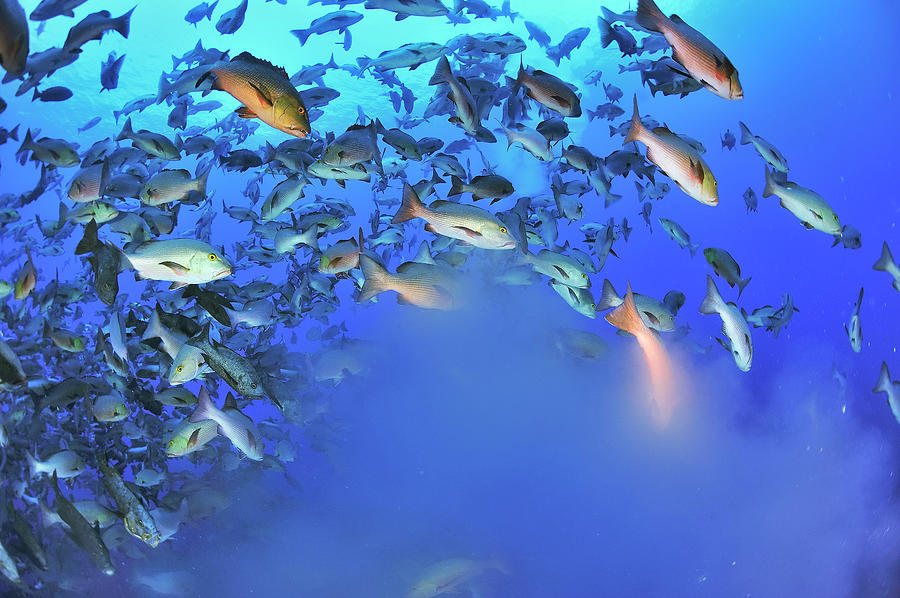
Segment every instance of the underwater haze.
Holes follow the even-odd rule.
[[[891,2],[655,1],[407,0],[139,0],[0,0],[0,522],[0,596],[496,598],[725,597],[895,598],[900,595],[900,355],[900,199],[891,180],[900,166],[896,57],[900,55],[900,7]]]

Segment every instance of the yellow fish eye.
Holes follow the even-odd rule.
[[[177,373],[181,373],[183,370],[184,369],[183,366],[179,366],[181,365],[177,366],[176,371]]]
[[[300,114],[304,114],[306,111],[304,106],[298,106],[298,113]]]
[[[586,279],[587,277],[586,273],[582,273],[582,277]]]
[[[174,445],[174,440],[170,440],[168,443],[168,446],[171,447]]]
[[[210,255],[208,257],[210,261],[216,261],[217,258],[215,254],[208,254]]]
[[[504,234],[507,233],[507,229],[506,228],[501,226],[499,230],[500,230],[500,232]]]

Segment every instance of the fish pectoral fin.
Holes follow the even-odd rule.
[[[251,431],[248,428],[246,432],[247,436],[247,439],[250,447],[254,450],[256,449],[257,445],[257,443],[255,437]]]
[[[462,226],[455,226],[456,229],[464,233],[471,238],[479,238],[483,236],[481,233],[472,229]]]
[[[715,337],[716,341],[728,352],[731,353],[731,347],[722,339],[718,337]]]
[[[655,326],[657,326],[660,324],[659,320],[654,314],[650,312],[644,311],[643,314],[647,319],[650,322]]]
[[[249,108],[245,106],[241,106],[235,110],[239,117],[243,119],[249,119],[258,118],[258,116]]]
[[[193,431],[186,444],[188,448],[192,448],[197,445],[199,439],[199,435],[200,429],[199,427]]]
[[[804,221],[800,223],[808,230],[812,230],[814,227],[809,223]]]
[[[569,276],[564,269],[557,265],[552,266],[562,277],[563,278],[568,280]]]
[[[176,274],[183,275],[190,271],[190,268],[187,267],[175,262],[171,261],[165,261],[160,264],[165,266],[172,270]]]
[[[250,83],[250,87],[254,90],[257,96],[259,103],[268,108],[274,104],[267,95],[258,87],[252,83]]]
[[[169,290],[177,290],[187,286],[187,283],[183,282],[172,282],[169,288]]]

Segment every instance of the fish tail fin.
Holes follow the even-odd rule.
[[[435,72],[429,81],[429,85],[436,85],[441,83],[445,83],[453,79],[453,74],[446,56],[441,56],[436,67]]]
[[[741,132],[741,138],[740,143],[743,145],[751,143],[753,136],[748,127],[741,121],[739,121],[739,124]]]
[[[629,282],[624,300],[616,309],[606,315],[605,319],[611,324],[620,330],[636,335],[643,330],[646,330],[646,326],[643,321],[635,305],[632,291]]]
[[[713,279],[710,275],[707,275],[707,294],[702,303],[698,311],[703,314],[711,314],[718,313],[719,306],[724,302]]]
[[[629,129],[623,142],[623,146],[631,142],[640,140],[645,130],[640,118],[639,109],[637,99],[635,93],[633,100],[633,113]]]
[[[740,279],[737,281],[738,293],[738,297],[739,299],[744,289],[749,283],[752,279],[752,277],[748,277],[745,279]]]
[[[637,23],[645,29],[659,33],[663,32],[663,24],[669,20],[653,0],[638,0],[638,4],[635,18]]]
[[[886,392],[890,392],[892,385],[888,368],[886,362],[882,362],[878,380],[872,392],[875,393]]]
[[[207,13],[206,13],[205,17],[209,20],[211,21],[211,18],[214,11],[217,5],[219,0],[215,0],[214,2],[208,5]]]
[[[290,31],[299,41],[301,46],[304,46],[310,36],[314,32],[310,29],[296,29]]]
[[[16,153],[19,154],[24,151],[32,149],[33,145],[33,140],[30,129],[26,129],[26,134],[19,148]]]
[[[424,209],[424,205],[413,188],[408,183],[404,183],[401,205],[398,211],[392,219],[391,223],[396,224],[420,217]]]
[[[864,293],[864,289],[865,288],[861,287],[858,298],[857,305],[857,306],[861,306],[861,305],[863,298]]]
[[[75,250],[75,254],[78,255],[94,252],[101,244],[97,232],[97,224],[95,219],[91,219],[89,223],[85,227],[83,238],[78,243]]]
[[[597,311],[604,311],[618,306],[622,303],[622,298],[617,293],[611,283],[608,279],[604,279],[601,292],[601,296],[596,305]]]
[[[463,188],[465,184],[460,178],[455,175],[451,175],[451,188],[447,195],[452,196],[458,195],[463,193]]]
[[[18,132],[19,126],[17,123],[16,126],[8,132],[8,137],[14,140],[14,141],[18,141]]]
[[[165,331],[160,319],[158,310],[154,309],[151,315],[144,332],[141,337],[141,341],[148,339],[157,338],[161,338],[160,334],[164,334]]]
[[[358,303],[367,301],[381,293],[389,289],[391,276],[385,267],[365,253],[361,253],[359,257],[359,264],[365,280],[357,299]]]
[[[879,271],[887,271],[887,268],[894,263],[892,255],[886,241],[883,244],[881,255],[873,266],[873,269]]]
[[[207,185],[209,176],[212,170],[212,166],[210,165],[197,177],[195,181],[196,185],[196,190],[204,199],[207,194]]]
[[[214,419],[214,412],[215,408],[205,387],[202,387],[198,395],[198,404],[194,411],[189,418],[190,422],[196,422]]]
[[[32,454],[30,450],[26,450],[25,453],[28,466],[29,470],[29,474],[30,478],[36,477],[41,470],[41,464]]]
[[[313,224],[302,233],[298,241],[312,248],[317,252],[321,250],[318,243],[318,225]]]
[[[601,17],[598,17],[598,27],[601,32],[601,46],[604,48],[608,47],[614,40],[612,27],[608,21]]]
[[[773,175],[766,166],[764,166],[765,174],[765,185],[762,194],[764,198],[775,194],[778,188],[778,184]]]
[[[135,6],[125,14],[116,19],[116,23],[114,29],[121,34],[124,38],[128,38],[130,31],[130,20],[133,13],[136,7]]]
[[[124,124],[122,129],[115,139],[116,141],[120,141],[124,140],[129,139],[133,136],[133,132],[131,118],[129,117]]]
[[[700,248],[701,244],[698,243],[693,245],[689,244],[688,245],[691,257],[694,257],[696,253]],[[744,284],[750,280],[749,277]]]
[[[40,510],[42,527],[47,528],[51,527],[59,522],[59,515],[49,508],[43,501],[39,501],[39,508]]]

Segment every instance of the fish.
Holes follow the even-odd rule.
[[[101,88],[101,92],[105,90],[110,91],[118,87],[119,74],[124,63],[125,54],[117,57],[115,52],[111,52],[106,61],[102,62],[100,76]]]
[[[249,399],[261,398],[266,395],[281,411],[283,407],[278,398],[267,391],[264,379],[249,359],[221,343],[213,341],[210,337],[211,326],[208,321],[201,332],[186,341],[188,345],[198,348],[203,354],[207,365],[217,374],[234,390],[243,396]]]
[[[736,139],[734,135],[729,129],[725,129],[727,130],[722,134],[720,138],[722,150],[723,149],[733,150],[736,143]]]
[[[469,582],[492,569],[508,575],[508,570],[504,564],[495,559],[484,561],[478,561],[467,558],[452,558],[437,562],[425,568],[406,595],[406,598],[431,598],[446,594],[462,593]]]
[[[788,210],[800,220],[804,227],[810,230],[814,229],[832,235],[839,234],[842,230],[838,217],[833,210],[820,195],[811,190],[789,181],[781,182],[777,181],[768,167],[764,167],[765,173],[765,187],[762,194],[763,198],[774,195],[779,197],[781,206]]]
[[[579,288],[570,286],[552,279],[549,284],[575,311],[587,317],[592,319],[596,318],[596,305],[593,297],[590,291],[586,288]]]
[[[133,536],[141,540],[151,547],[156,548],[160,541],[160,535],[153,518],[140,500],[126,485],[118,471],[110,465],[106,456],[102,454],[97,454],[97,461],[103,484],[107,492],[113,499],[122,518],[126,531]]]
[[[67,479],[75,477],[82,474],[85,470],[85,465],[84,461],[76,452],[69,450],[64,450],[55,453],[50,457],[43,461],[39,460],[29,452],[25,453],[29,468],[31,478],[39,477],[43,475],[49,476],[54,474],[61,479]]]
[[[863,298],[864,288],[861,287],[858,299],[855,305],[849,321],[849,325],[845,325],[844,329],[848,336],[852,350],[858,354],[861,350],[862,336],[860,316],[860,311]]]
[[[191,176],[190,172],[184,169],[163,169],[152,176],[144,185],[140,194],[141,201],[148,205],[157,206],[175,202],[198,202],[206,199],[206,190],[208,178],[212,169],[208,168],[195,178]]]
[[[204,18],[210,21],[213,13],[217,5],[219,0],[215,0],[213,3],[203,2],[191,8],[185,16],[184,19],[187,23],[192,24],[196,27],[197,23],[201,22]]]
[[[359,266],[359,255],[364,249],[364,240],[362,228],[358,230],[358,238],[352,238],[340,241],[326,249],[320,258],[318,268],[319,272],[325,274],[334,275],[346,272]]]
[[[651,297],[633,293],[633,300],[635,304],[635,308],[641,317],[643,322],[648,328],[660,332],[666,332],[675,330],[674,316],[667,305]],[[605,311],[620,306],[625,299],[619,296],[609,279],[604,279],[600,298],[597,302],[597,311]]]
[[[35,535],[31,526],[13,505],[12,501],[7,501],[7,508],[8,520],[10,520],[13,528],[18,538],[27,550],[27,554],[33,563],[40,569],[44,571],[48,570],[49,566],[46,554],[41,543]]]
[[[197,82],[197,87],[209,78],[213,81],[213,89],[224,91],[230,94],[243,104],[236,112],[241,119],[259,119],[268,125],[287,134],[303,139],[311,132],[309,115],[302,96],[290,82],[285,70],[254,56],[248,52],[243,52],[227,62],[217,62]]]
[[[365,9],[380,9],[390,11],[395,13],[395,20],[400,21],[410,16],[431,17],[447,15],[449,11],[440,0],[365,0]]]
[[[582,114],[580,101],[573,86],[566,83],[554,75],[541,70],[533,70],[530,74],[526,69],[521,62],[516,80],[509,79],[514,90],[519,87],[523,87],[527,96],[564,117],[578,118]]]
[[[224,408],[220,410],[212,402],[206,388],[202,386],[198,398],[198,405],[190,417],[190,421],[194,423],[210,420],[217,424],[219,433],[228,438],[236,448],[249,458],[256,461],[262,461],[264,447],[259,432],[251,420],[239,411],[233,400],[227,401]]]
[[[359,253],[359,264],[365,281],[357,297],[357,303],[363,303],[388,290],[395,291],[398,295],[398,303],[405,303],[428,309],[451,310],[460,308],[464,302],[463,290],[459,275],[447,266],[414,262],[405,262],[398,267],[396,273],[390,273],[386,268],[367,253]]]
[[[476,247],[497,250],[506,250],[515,248],[517,244],[502,221],[486,210],[475,206],[466,205],[444,200],[437,200],[425,207],[413,188],[408,183],[404,183],[402,201],[400,208],[391,220],[391,224],[398,224],[419,218],[427,223],[425,229],[429,232],[464,241]]]
[[[360,163],[374,160],[381,167],[381,155],[378,148],[377,137],[378,130],[373,122],[366,126],[358,125],[351,125],[347,130],[328,145],[322,157],[324,163],[332,166],[345,167],[351,167]]]
[[[248,4],[248,0],[241,0],[236,7],[222,14],[216,24],[215,28],[222,35],[233,34],[243,25]]]
[[[438,63],[434,74],[429,81],[429,85],[445,85],[449,88],[448,96],[455,108],[455,116],[451,117],[450,121],[462,127],[467,134],[480,141],[489,142],[497,141],[492,133],[483,126],[480,121],[480,115],[476,107],[475,100],[467,84],[453,73],[447,58],[443,55],[438,58]]]
[[[123,420],[130,415],[130,411],[126,405],[123,396],[111,395],[98,396],[94,401],[92,407],[92,412],[95,419],[101,422],[115,422]]]
[[[514,192],[514,188],[512,184],[509,180],[502,176],[494,174],[474,176],[468,184],[455,175],[451,175],[451,188],[446,195],[449,197],[465,193],[471,193],[473,201],[477,201],[486,198],[493,198],[492,204],[498,200],[509,196]]]
[[[635,94],[633,116],[623,146],[634,141],[639,141],[647,146],[647,159],[655,165],[678,185],[689,196],[706,205],[714,206],[718,204],[717,182],[709,168],[698,152],[666,127],[658,127],[649,131],[641,122],[636,95]]]
[[[666,17],[653,0],[639,0],[635,17],[637,24],[647,30],[662,34],[672,48],[672,58],[685,69],[686,74],[723,99],[738,100],[743,99],[743,91],[737,70],[724,53],[706,37],[686,23],[676,14]]]
[[[96,567],[106,575],[111,576],[115,574],[115,569],[111,561],[108,549],[101,538],[98,524],[91,525],[87,520],[61,492],[55,475],[53,475],[53,485],[56,499],[55,508],[60,517],[69,527],[68,536],[86,552]]]
[[[748,324],[741,310],[733,302],[726,303],[722,298],[711,275],[707,275],[707,293],[699,309],[701,314],[718,314],[722,320],[722,331],[728,342],[717,337],[716,339],[732,356],[738,369],[745,372],[749,371],[752,365],[753,347]]]
[[[339,10],[324,15],[313,20],[308,28],[291,30],[291,34],[297,38],[303,47],[311,35],[321,35],[332,31],[336,31],[345,35],[344,46],[345,50],[349,49],[351,43],[349,27],[363,19],[363,14],[350,10]]]
[[[758,199],[756,194],[754,190],[749,186],[742,196],[745,202],[746,207],[748,212],[757,212],[758,203]]]
[[[189,419],[180,423],[174,430],[166,443],[166,456],[170,458],[184,456],[200,450],[218,435],[218,424],[212,420],[204,420],[192,423]]]
[[[630,334],[635,337],[642,352],[649,372],[651,400],[654,406],[653,416],[658,425],[665,427],[670,421],[678,399],[674,370],[665,347],[659,339],[646,325],[635,304],[635,299],[629,282],[625,296],[621,304],[606,315],[605,319],[619,330]]]
[[[30,253],[30,250],[26,248],[26,261],[19,273],[15,282],[13,295],[15,300],[23,300],[34,290],[37,280],[37,271]]]
[[[897,422],[900,423],[900,382],[892,381],[886,362],[882,362],[878,380],[873,390],[873,393],[885,393],[887,396],[887,402]]]
[[[145,129],[141,129],[136,132],[133,130],[130,116],[124,124],[122,129],[115,139],[116,141],[127,140],[131,140],[134,147],[138,148],[155,157],[166,160],[177,160],[181,158],[180,153],[172,141],[163,135],[149,131]]]
[[[553,250],[545,249],[535,255],[527,251],[523,253],[521,258],[524,263],[531,265],[534,270],[562,284],[575,288],[589,288],[591,283],[584,264],[569,256]]]
[[[728,251],[718,248],[709,247],[703,250],[704,256],[716,275],[720,276],[725,279],[731,288],[738,287],[738,297],[739,299],[744,289],[753,277],[741,278],[741,270],[738,264]]]
[[[664,218],[659,218],[660,223],[670,238],[677,242],[681,249],[688,248],[692,258],[696,252],[700,248],[700,244],[691,244],[691,237],[680,225],[672,220]]]
[[[44,21],[59,16],[63,16],[74,17],[74,9],[86,2],[86,0],[41,0],[29,15],[29,20],[36,21]]]
[[[232,275],[232,265],[220,252],[207,243],[193,239],[168,239],[147,241],[123,252],[124,256],[131,268],[135,270],[138,278],[172,282],[170,289],[178,289],[191,284],[203,284]]]
[[[0,0],[0,64],[9,76],[18,77],[25,72],[27,59],[29,54],[29,31],[24,9],[17,0]]]
[[[109,11],[103,10],[89,14],[70,29],[62,48],[63,52],[71,52],[80,50],[83,45],[89,41],[101,39],[108,31],[116,31],[124,38],[128,38],[130,31],[130,20],[136,6],[119,17],[112,18]]]
[[[72,97],[73,93],[69,88],[62,86],[54,86],[41,91],[35,89],[33,95],[32,101],[39,100],[43,102],[58,102],[66,100]]]
[[[741,145],[752,144],[763,159],[775,170],[782,173],[787,173],[789,169],[785,158],[776,147],[766,140],[758,136],[752,134],[747,126],[741,121],[739,121],[741,133]]]
[[[118,294],[118,275],[121,269],[122,257],[121,251],[112,245],[100,240],[97,233],[98,227],[96,220],[91,219],[85,227],[84,235],[75,248],[75,255],[81,255],[87,253],[92,254],[88,259],[93,271],[94,288],[101,301],[107,305],[113,305]]]
[[[887,272],[893,278],[892,287],[896,290],[900,291],[900,268],[893,258],[890,250],[886,241],[884,240],[881,254],[879,258],[873,266],[873,270]]]

